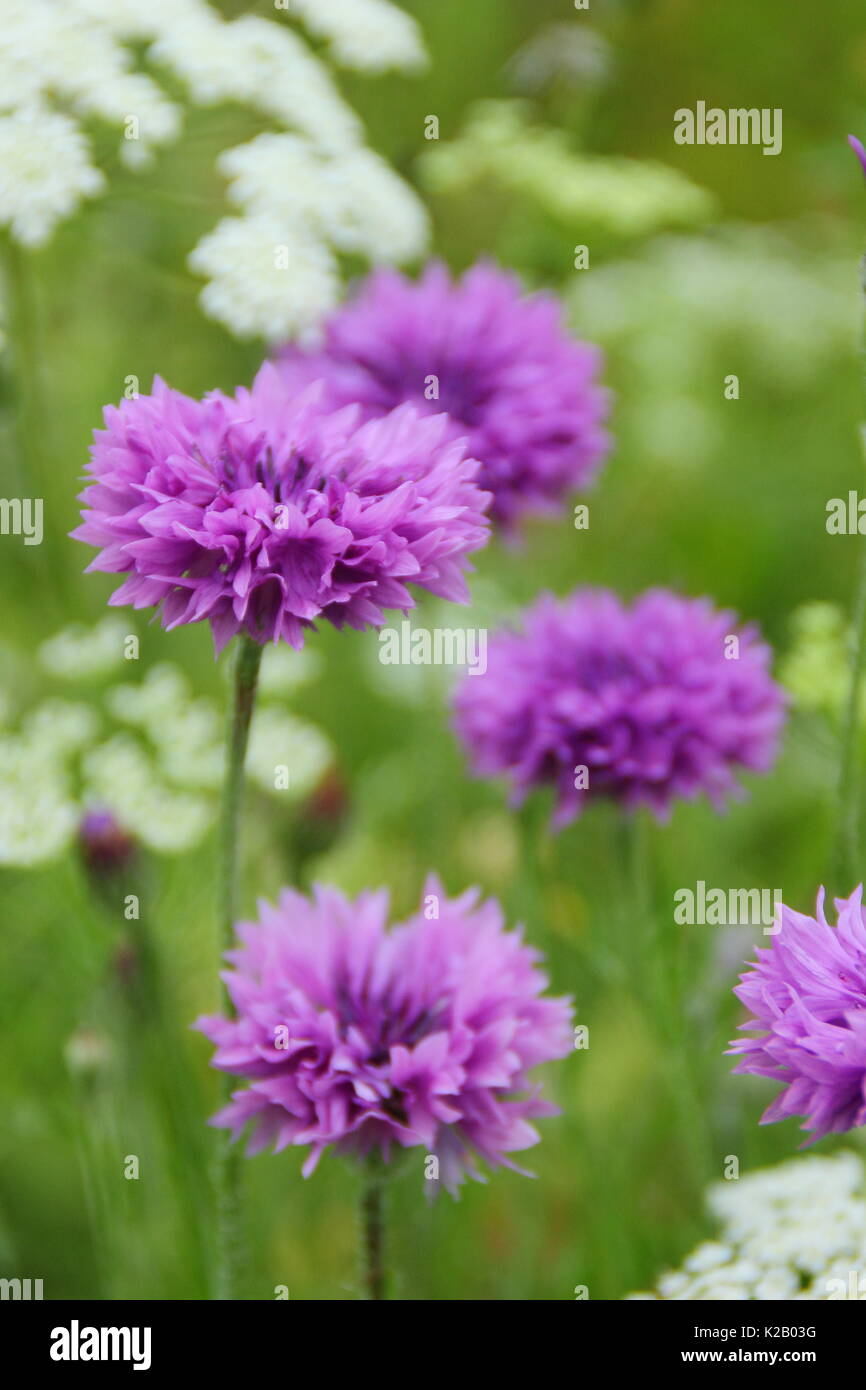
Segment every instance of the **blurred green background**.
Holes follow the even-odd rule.
[[[458,270],[487,253],[562,295],[573,330],[603,344],[614,401],[612,456],[589,500],[590,529],[575,531],[570,515],[532,525],[520,550],[495,542],[478,557],[474,607],[446,621],[496,626],[538,593],[592,582],[629,596],[654,583],[708,596],[759,623],[781,657],[791,647],[794,611],[818,600],[850,608],[858,541],[825,533],[825,502],[861,485],[858,262],[866,240],[866,187],[844,137],[866,131],[866,16],[845,0],[733,0],[709,7],[692,0],[595,0],[581,13],[564,0],[414,0],[433,60],[422,77],[340,78],[371,139],[425,194],[434,219],[434,249]],[[442,673],[379,667],[375,634],[311,636],[318,660],[278,702],[323,732],[335,753],[324,791],[285,806],[252,789],[243,907],[291,880],[327,879],[348,890],[387,883],[398,918],[415,909],[429,868],[455,892],[472,882],[495,894],[547,957],[555,991],[572,994],[591,1046],[547,1070],[546,1085],[563,1110],[528,1157],[536,1181],[505,1172],[428,1206],[419,1169],[392,1185],[390,1240],[395,1296],[407,1299],[570,1299],[579,1284],[596,1300],[643,1288],[709,1231],[701,1194],[734,1154],[744,1170],[793,1154],[802,1137],[793,1123],[758,1129],[774,1087],[731,1075],[723,1050],[739,1018],[730,988],[756,937],[754,930],[673,926],[673,891],[693,885],[782,888],[786,903],[808,910],[831,862],[839,736],[832,698],[794,707],[779,765],[722,818],[703,806],[681,807],[666,826],[640,823],[631,836],[603,805],[552,840],[543,799],[511,814],[502,787],[470,781],[451,731]],[[217,1138],[203,1123],[218,1101],[209,1045],[186,1025],[214,1003],[215,836],[211,828],[186,855],[144,851],[122,880],[97,889],[74,845],[44,864],[0,868],[0,1276],[43,1277],[46,1297],[195,1298],[205,1295],[211,1258],[209,1164]],[[263,346],[239,343],[201,314],[185,255],[225,206],[215,155],[259,128],[245,111],[189,111],[184,136],[146,173],[115,172],[110,192],[63,225],[45,250],[16,258],[11,350],[24,330],[31,365],[21,431],[9,369],[2,375],[2,495],[45,497],[45,543],[0,539],[0,680],[10,747],[27,716],[54,697],[90,707],[107,736],[106,692],[167,661],[184,672],[192,695],[223,703],[226,676],[204,627],[168,633],[123,609],[123,631],[140,636],[140,659],[112,671],[63,675],[37,652],[69,624],[100,622],[112,582],[82,573],[89,553],[69,539],[90,433],[133,373],[147,390],[154,372],[191,395],[251,380]],[[248,1162],[248,1297],[355,1298],[355,1181],[343,1163],[328,1160],[304,1183],[297,1150]],[[673,111],[696,104],[783,108],[784,150],[772,159],[755,147],[675,146]],[[140,980],[157,971],[163,1008],[156,1014]],[[124,922],[123,897],[141,893],[142,923]],[[638,901],[629,876],[638,854],[650,903]],[[424,142],[424,120],[439,116],[440,141]],[[123,1179],[125,1156],[139,1156],[140,1180]],[[589,246],[589,269],[573,269],[575,245]],[[725,400],[724,379],[739,376],[740,399]],[[432,604],[415,621],[441,621]]]

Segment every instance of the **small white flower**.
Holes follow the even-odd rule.
[[[302,684],[316,677],[321,669],[321,658],[319,653],[308,645],[297,651],[282,643],[276,646],[272,644],[264,649],[259,678],[259,691],[263,697],[291,694]]]
[[[92,628],[79,623],[66,627],[40,645],[37,656],[42,669],[53,676],[71,680],[79,680],[105,674],[118,666],[123,658],[123,645],[128,626],[118,618],[108,616]]]
[[[334,257],[325,245],[270,217],[226,218],[195,247],[189,258],[189,267],[210,279],[200,297],[205,312],[225,325],[240,338],[260,336],[273,343],[289,339],[310,340],[339,299],[340,281]]]
[[[152,764],[144,748],[131,735],[119,734],[91,751],[83,761],[86,788],[85,802],[109,806],[126,829],[156,851],[173,854],[185,851],[198,843],[215,818],[216,806],[213,799],[171,790],[156,777]]]
[[[300,16],[312,34],[328,40],[335,60],[346,66],[370,72],[379,72],[392,68],[411,70],[423,67],[427,59],[419,28],[415,20],[386,0],[292,0],[292,11]]]
[[[98,727],[99,720],[90,706],[82,703],[74,703],[59,699],[48,699],[36,707],[23,721],[22,734],[26,743],[47,757],[54,758],[80,750],[92,739]]]
[[[664,1273],[657,1282],[655,1297],[680,1300],[778,1299],[782,1300],[825,1299],[840,1287],[849,1290],[851,1274],[866,1276],[866,1201],[863,1163],[856,1154],[843,1152],[828,1158],[809,1156],[712,1186],[707,1203],[722,1224],[722,1242],[706,1242],[685,1259],[682,1269]]]
[[[250,777],[264,790],[280,796],[300,797],[314,790],[333,761],[333,751],[328,740],[320,730],[295,718],[276,707],[264,706],[258,710],[251,730],[247,766]],[[288,787],[282,790],[276,786],[276,770],[279,766],[288,770]]]
[[[227,24],[212,10],[186,16],[159,35],[149,51],[153,60],[169,67],[183,79],[195,101],[204,105],[227,101],[242,102],[310,136],[321,148],[338,149],[359,143],[362,133],[359,119],[341,97],[327,70],[293,31],[255,16],[244,16]]]
[[[229,180],[228,194],[231,201],[248,215],[272,215],[304,227],[327,227],[341,220],[343,216],[339,188],[330,171],[331,163],[304,137],[294,134],[269,132],[261,134],[248,143],[228,149],[219,156],[218,167]]]
[[[88,143],[77,125],[68,117],[36,104],[0,117],[0,225],[8,226],[17,240],[28,247],[36,247],[48,240],[58,222],[70,215],[83,200],[101,192],[105,182],[103,175],[91,162]]]
[[[361,149],[335,161],[334,176],[339,188],[342,217],[333,234],[334,243],[342,249],[361,254],[372,263],[402,263],[419,257],[425,251],[429,230],[427,213],[421,200],[381,157],[369,149]]]
[[[684,1268],[691,1273],[701,1273],[731,1261],[733,1253],[731,1247],[714,1242],[705,1242],[694,1251],[684,1262]]]
[[[64,762],[45,747],[16,735],[0,739],[0,864],[29,867],[54,858],[66,848],[77,822],[78,809],[72,796]]]
[[[429,229],[426,210],[418,197],[384,160],[368,149],[360,148],[329,157],[298,135],[265,133],[247,144],[228,150],[220,157],[219,168],[229,177],[229,197],[250,216],[270,217],[329,244],[339,251],[359,254],[372,262],[399,263],[419,257],[426,247]]]

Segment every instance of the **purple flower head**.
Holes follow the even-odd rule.
[[[279,368],[292,386],[324,376],[330,403],[359,402],[369,418],[408,400],[425,412],[445,410],[452,420],[452,437],[467,436],[469,452],[481,461],[480,484],[494,494],[492,516],[510,530],[524,511],[554,512],[570,489],[589,484],[609,446],[603,426],[608,406],[607,393],[595,383],[601,359],[597,349],[572,339],[563,330],[558,302],[551,294],[522,295],[518,279],[484,262],[453,283],[443,265],[431,264],[417,283],[385,269],[371,275],[354,301],[331,318],[323,351],[314,354],[288,347],[279,358]]]
[[[259,643],[282,638],[298,649],[316,618],[359,629],[383,623],[383,609],[409,610],[414,604],[407,582],[451,600],[464,601],[467,554],[485,544],[487,495],[474,483],[478,465],[453,438],[445,416],[422,418],[408,404],[378,419],[362,423],[357,407],[324,412],[318,385],[290,396],[272,364],[264,364],[250,390],[240,389],[233,399],[216,390],[199,402],[155,382],[153,392],[105,411],[106,429],[96,433],[89,470],[93,480],[81,497],[86,509],[75,537],[101,549],[89,569],[128,574],[109,602],[159,608],[165,628],[208,619],[218,651],[242,628]]]
[[[588,797],[611,797],[629,808],[644,804],[665,819],[673,800],[707,794],[717,809],[736,788],[735,767],[764,771],[771,765],[784,712],[784,697],[769,675],[770,651],[751,626],[738,630],[735,614],[715,610],[707,599],[688,599],[662,589],[648,591],[628,606],[611,592],[583,588],[562,601],[544,595],[525,615],[522,632],[501,632],[489,643],[486,673],[465,677],[455,693],[456,728],[478,776],[509,775],[517,803],[533,788],[550,784],[557,791],[554,824],[561,826],[579,815]]]
[[[211,1122],[238,1133],[251,1121],[250,1154],[273,1143],[277,1152],[292,1144],[310,1148],[303,1174],[311,1174],[325,1148],[362,1158],[374,1153],[389,1162],[395,1149],[421,1146],[439,1158],[439,1179],[452,1191],[466,1175],[480,1179],[475,1160],[515,1168],[506,1155],[533,1145],[539,1137],[530,1119],[558,1112],[527,1078],[534,1065],[566,1054],[572,1045],[569,1002],[541,996],[547,984],[536,951],[523,943],[520,931],[507,931],[497,902],[480,902],[474,889],[449,901],[435,877],[426,886],[425,910],[387,931],[387,893],[364,893],[352,902],[333,888],[316,887],[312,899],[285,889],[276,906],[260,904],[260,920],[238,925],[239,948],[227,954],[234,968],[223,975],[238,1016],[201,1018],[196,1025],[216,1046],[214,1065],[248,1083]]]
[[[771,949],[756,949],[757,962],[740,977],[741,982],[734,992],[753,1016],[740,1029],[759,1036],[733,1041],[728,1051],[742,1057],[734,1071],[769,1077],[785,1085],[761,1118],[764,1124],[792,1116],[806,1117],[802,1129],[812,1133],[814,1142],[829,1133],[842,1132],[866,1123],[866,931],[861,886],[847,899],[836,899],[837,926],[830,926],[824,915],[824,889],[818,894],[816,919],[783,906]]]

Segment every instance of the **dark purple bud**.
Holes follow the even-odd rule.
[[[126,868],[135,857],[136,843],[132,836],[123,828],[109,809],[101,807],[92,807],[86,811],[81,820],[78,834],[80,851],[87,869],[97,877],[112,875]]]
[[[317,786],[301,805],[293,833],[295,851],[302,859],[325,852],[337,839],[345,826],[350,807],[348,788],[344,779],[336,767],[332,767],[324,775]]]

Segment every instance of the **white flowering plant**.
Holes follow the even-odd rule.
[[[206,0],[156,0],[144,7],[131,0],[0,0],[0,227],[25,249],[40,248],[82,203],[106,192],[111,183],[95,152],[93,131],[107,127],[121,131],[117,157],[132,170],[147,166],[160,148],[183,137],[184,112],[191,106],[241,105],[272,127],[250,142],[226,150],[219,160],[236,213],[223,219],[190,250],[189,267],[207,281],[201,297],[202,309],[237,335],[274,341],[310,336],[340,298],[342,257],[350,253],[372,263],[412,261],[424,251],[428,224],[422,204],[407,184],[365,144],[362,123],[340,93],[331,71],[332,63],[370,73],[419,70],[426,58],[416,21],[388,0],[295,0],[275,7],[272,19],[248,12],[227,20]]]

